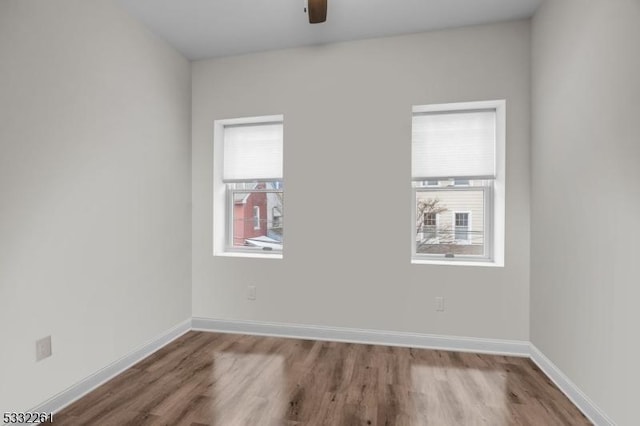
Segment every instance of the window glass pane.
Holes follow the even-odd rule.
[[[232,246],[238,248],[252,248],[264,250],[282,250],[283,244],[284,210],[284,204],[282,188],[282,182],[263,182],[251,184],[241,183],[229,184],[229,188],[232,192],[233,205],[231,209],[232,223]]]
[[[485,207],[484,192],[480,190],[452,190],[434,189],[416,190],[416,254],[433,254],[461,256],[485,256],[485,251]]]
[[[446,178],[448,179],[415,181],[413,184],[414,187],[444,187],[453,186],[457,187],[462,186],[486,186],[491,184],[492,180],[484,180],[476,179],[474,180],[458,178]]]

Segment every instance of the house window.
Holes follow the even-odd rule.
[[[276,206],[272,208],[271,213],[272,217],[271,224],[272,222],[272,227],[275,229],[281,228],[281,217],[282,215],[281,208]]]
[[[423,215],[422,238],[426,241],[434,242],[434,239],[438,238],[438,226],[437,228],[438,220],[438,213],[428,212]]]
[[[503,266],[504,260],[504,217],[505,101],[489,101],[456,104],[417,106],[413,107],[412,132],[412,146],[413,214],[411,243],[414,263],[432,263],[465,261]]]
[[[434,213],[425,213],[424,216],[424,226],[436,226],[436,214]]]
[[[258,206],[254,206],[253,209],[253,222],[254,230],[260,230],[261,225],[260,224],[260,207]]]
[[[214,146],[214,255],[258,255],[270,257],[281,257],[283,246],[283,222],[284,200],[283,173],[283,116],[270,116],[244,119],[221,120],[215,121]]]
[[[470,223],[469,219],[470,213],[468,212],[454,212],[454,233],[455,241],[459,243],[470,243]]]

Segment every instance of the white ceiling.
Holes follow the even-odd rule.
[[[117,0],[133,15],[190,59],[199,59],[315,44],[376,37],[495,22],[530,17],[543,0],[328,0],[327,23],[310,25],[303,11],[304,0]]]

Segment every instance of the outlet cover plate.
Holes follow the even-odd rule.
[[[250,285],[247,290],[247,299],[250,300],[256,300],[256,286]]]
[[[36,341],[36,361],[40,361],[51,356],[52,352],[51,335],[43,338]]]

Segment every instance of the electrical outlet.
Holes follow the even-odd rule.
[[[256,286],[248,286],[247,291],[247,299],[250,300],[256,300]]]
[[[441,312],[443,312],[445,309],[444,301],[444,297],[437,297],[435,298],[436,306],[436,311]]]
[[[52,352],[51,335],[43,338],[36,341],[36,361],[40,361],[51,356]]]

